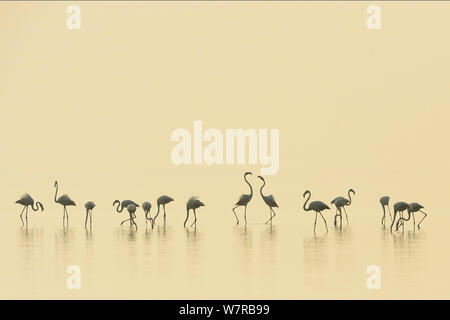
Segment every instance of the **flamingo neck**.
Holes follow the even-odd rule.
[[[262,192],[262,190],[264,187],[266,183],[264,179],[263,181],[263,184],[260,189],[260,193],[263,198],[264,198],[264,196]]]
[[[308,196],[303,206],[303,208],[305,211],[309,211],[311,210],[310,208],[306,208],[306,205],[308,201],[309,201],[311,197],[311,193],[309,192],[308,191]]]
[[[348,206],[349,205],[350,205],[352,201],[351,197],[351,193],[352,193],[350,189],[348,192],[349,202]]]
[[[253,194],[253,190],[251,184],[248,182],[247,177],[248,176],[244,176],[244,178],[245,182],[249,185],[250,191],[250,198],[252,198]]]
[[[56,185],[55,196],[54,201],[57,202],[57,196],[58,188],[58,184],[56,181]]]

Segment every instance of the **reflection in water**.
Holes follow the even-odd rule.
[[[240,253],[240,259],[242,267],[244,273],[247,274],[251,272],[251,266],[253,250],[252,249],[252,233],[248,226],[242,226],[233,225],[233,233],[237,236],[238,242],[238,250]]]
[[[275,255],[276,239],[276,226],[270,225],[270,226],[266,228],[262,231],[261,240],[262,255],[263,261],[267,263],[269,267],[273,267],[275,265],[273,265],[276,259]]]
[[[196,228],[192,229],[186,228],[185,231],[186,236],[187,252],[188,266],[190,270],[191,271],[195,273],[198,272],[198,267],[201,261],[200,248],[200,234],[197,230]]]
[[[304,268],[305,272],[304,276],[305,278],[305,283],[310,286],[316,287],[325,285],[326,281],[324,280],[324,276],[327,272],[326,268],[328,260],[328,255],[327,251],[328,247],[328,243],[326,235],[324,236],[316,236],[304,238],[304,260],[305,264]]]

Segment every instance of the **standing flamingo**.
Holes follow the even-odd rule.
[[[248,204],[251,200],[253,195],[253,190],[251,185],[248,181],[247,179],[247,175],[252,175],[252,173],[247,171],[244,175],[244,179],[245,181],[248,185],[250,189],[250,194],[242,194],[239,199],[237,203],[235,205],[232,210],[235,216],[237,221],[237,225],[239,224],[239,220],[235,210],[237,208],[240,206],[244,206],[244,216],[245,224],[247,224],[246,213],[246,209]]]
[[[415,218],[414,213],[418,211],[422,213],[424,215],[418,225],[418,229],[420,229],[420,224],[427,216],[427,214],[420,209],[423,209],[424,207],[418,203],[417,203],[413,202],[415,203],[410,203],[410,207],[408,209],[408,218],[403,218],[403,217],[398,220],[396,226],[396,230],[398,230],[400,222],[403,227],[404,221],[409,221],[412,213],[412,214],[414,225],[415,228]]]
[[[348,216],[346,212],[345,206],[347,206],[351,205],[352,200],[351,198],[351,194],[355,195],[355,191],[353,189],[349,189],[348,191],[348,195],[349,199],[347,199],[343,197],[338,197],[331,201],[331,204],[334,204],[336,208],[336,211],[334,219],[334,225],[338,224],[337,223],[337,217],[339,216],[340,218],[340,223],[342,226],[342,209],[343,209],[346,216],[347,223],[348,225]],[[337,213],[339,210],[339,215]]]
[[[323,219],[326,227],[327,233],[328,233],[327,223],[325,219],[322,214],[322,210],[330,209],[324,202],[320,201],[314,201],[309,204],[308,209],[306,206],[307,202],[310,200],[311,196],[311,192],[308,190],[306,190],[303,195],[303,199],[308,193],[308,197],[305,202],[303,208],[306,211],[315,211],[314,234],[315,233],[317,218],[317,216],[318,212]]]
[[[143,209],[145,213],[146,223],[146,228],[147,226],[147,220],[149,220],[151,221],[152,229],[153,227],[153,220],[149,214],[151,207],[151,203],[149,202],[144,202],[142,205],[142,209]]]
[[[114,206],[117,204],[116,212],[121,213],[125,207],[126,209],[128,205],[132,204],[136,206],[137,207],[139,207],[139,205],[133,201],[129,200],[123,200],[121,203],[119,200],[115,200],[113,203],[113,207]],[[129,221],[130,221],[130,226],[132,226],[132,222],[131,219],[127,219],[123,221],[122,220],[121,226],[124,222]],[[137,217],[134,214],[133,219]],[[120,210],[119,208],[120,206]]]
[[[66,194],[63,195],[58,198],[57,197],[58,187],[58,183],[59,182],[55,181],[54,186],[56,188],[55,193],[55,199],[54,197],[55,202],[61,204],[63,207],[63,227],[65,222],[65,217],[67,217],[67,224],[68,226],[69,219],[67,209],[66,207],[69,206],[76,206],[75,202],[71,200],[69,196]]]
[[[24,207],[20,215],[20,219],[22,220],[22,225],[24,225],[24,223],[22,217],[24,211],[26,210],[26,225],[28,225],[28,217],[27,219],[28,208],[30,205],[33,210],[34,211],[38,211],[40,207],[41,211],[45,210],[44,209],[43,205],[39,202],[36,202],[36,209],[34,206],[35,203],[33,198],[27,193],[23,194],[20,199],[15,202],[16,203],[23,205]]]
[[[157,206],[158,208],[157,213],[153,219],[152,226],[153,229],[154,223],[155,223],[160,211],[160,206],[164,207],[163,208],[164,216],[164,225],[166,225],[166,216],[165,205],[173,201],[174,201],[174,199],[166,195],[161,195],[157,200]]]
[[[260,191],[261,196],[266,204],[269,206],[270,210],[270,217],[265,223],[266,225],[269,221],[270,222],[272,226],[272,220],[276,215],[275,211],[271,208],[276,207],[278,208],[278,206],[275,200],[273,195],[265,196],[263,195],[262,190],[266,183],[263,177],[261,176],[259,176],[257,177],[263,181],[263,185],[261,186]],[[273,212],[273,216],[272,214]]]
[[[137,206],[134,204],[129,204],[127,207],[127,211],[129,212],[130,218],[130,225],[133,224],[134,224],[136,228],[136,232],[138,229],[136,222],[135,224],[134,218],[136,217],[134,213],[135,213]],[[121,225],[126,221],[129,221],[127,220],[126,220],[122,222]]]
[[[386,208],[387,206],[390,217],[390,218],[392,222],[392,217],[389,206],[390,197],[388,196],[382,196],[379,201],[382,206],[383,210],[382,225],[385,225],[385,206]]]
[[[194,224],[196,228],[196,224],[197,219],[196,215],[196,211],[195,210],[202,206],[205,206],[205,204],[199,200],[198,201],[198,197],[191,197],[187,202],[186,207],[187,211],[187,215],[186,219],[184,223],[184,227],[186,227],[186,222],[188,221],[189,215],[189,210],[193,209],[195,220],[194,218],[194,222],[191,224],[191,228]]]
[[[86,212],[85,227],[86,229],[87,227],[87,223],[88,217],[89,215],[90,222],[90,226],[92,226],[92,211],[95,206],[96,206],[94,202],[93,201],[89,201],[85,203]]]
[[[392,232],[393,225],[394,225],[397,213],[399,213],[400,218],[398,219],[403,220],[403,216],[402,213],[406,210],[410,210],[411,208],[409,204],[401,201],[394,204],[394,216],[391,224],[390,231]]]

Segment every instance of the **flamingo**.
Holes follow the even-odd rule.
[[[408,203],[404,202],[401,201],[394,204],[394,216],[391,225],[390,230],[392,233],[392,230],[396,217],[398,211],[400,218],[399,220],[403,220],[403,216],[402,215],[403,211],[412,209]]]
[[[252,175],[252,173],[250,172],[246,172],[244,175],[244,179],[245,181],[248,185],[250,189],[250,194],[242,194],[239,199],[237,203],[235,205],[232,210],[235,216],[237,221],[237,226],[239,223],[238,217],[235,211],[235,209],[239,207],[240,206],[244,206],[244,216],[245,224],[247,224],[246,213],[246,209],[248,204],[251,200],[253,195],[253,190],[251,185],[248,181],[247,179],[247,175]]]
[[[389,204],[390,197],[388,196],[382,196],[379,201],[382,206],[383,210],[382,225],[386,224],[385,223],[385,207],[387,207],[392,222],[392,216],[390,211]]]
[[[130,226],[132,222],[135,226],[137,232],[138,228],[137,225],[134,220],[135,214],[134,214],[136,210],[137,206],[134,204],[129,204],[126,208],[129,213],[130,217]],[[121,223],[128,221],[126,220]]]
[[[270,222],[272,226],[272,220],[276,215],[273,209],[271,208],[276,207],[278,208],[278,206],[275,200],[273,195],[265,196],[263,195],[262,190],[266,183],[263,177],[261,176],[259,176],[257,177],[263,181],[263,185],[261,186],[260,191],[261,196],[266,204],[269,206],[270,210],[270,217],[265,223],[266,225],[269,221]],[[273,217],[272,215],[273,212]]]
[[[413,203],[408,204],[411,206],[408,208],[408,218],[403,218],[403,217],[398,220],[396,226],[396,230],[398,230],[400,221],[403,227],[404,222],[402,221],[409,221],[412,213],[413,220],[414,222],[414,227],[415,225],[415,220],[414,213],[418,211],[422,213],[424,215],[418,225],[418,229],[420,229],[420,224],[427,216],[427,214],[420,209],[423,209],[424,208],[421,204],[413,202],[415,203]]]
[[[205,204],[199,200],[198,201],[198,197],[190,197],[186,204],[187,214],[186,220],[184,222],[184,227],[186,227],[186,222],[188,221],[189,215],[189,210],[193,209],[195,220],[194,218],[194,222],[191,224],[191,228],[194,224],[196,226],[197,217],[196,216],[196,212],[195,210],[202,206],[205,206]]]
[[[63,195],[58,198],[57,197],[58,187],[58,183],[59,182],[55,181],[54,186],[56,188],[55,193],[55,199],[54,197],[55,202],[61,204],[63,207],[63,226],[64,224],[65,218],[67,215],[67,225],[69,221],[69,219],[67,209],[66,207],[69,206],[76,206],[75,202],[71,200],[69,196],[66,194]]]
[[[341,224],[342,224],[342,209],[343,209],[346,216],[347,223],[348,225],[348,216],[346,212],[345,206],[347,206],[351,205],[352,200],[351,198],[351,194],[355,195],[355,191],[353,189],[349,189],[348,191],[348,195],[349,199],[347,199],[343,197],[338,197],[331,201],[331,204],[334,204],[336,208],[336,213],[334,219],[334,225],[338,224],[337,223],[337,216],[339,216]],[[339,215],[337,213],[339,210]]]
[[[308,190],[306,190],[303,195],[304,199],[307,194],[309,195],[304,204],[303,209],[306,211],[315,211],[314,234],[315,233],[317,218],[317,216],[318,212],[323,219],[326,227],[327,232],[328,234],[328,230],[326,221],[322,214],[322,210],[330,209],[324,202],[320,201],[314,201],[309,204],[308,209],[306,206],[307,202],[310,200],[311,196],[311,192]]]
[[[121,213],[125,207],[126,209],[128,205],[132,204],[136,206],[137,207],[139,207],[139,205],[133,201],[131,200],[123,200],[121,203],[119,200],[115,200],[113,203],[113,207],[114,206],[117,204],[116,212]],[[130,221],[130,225],[131,227],[132,223],[131,219],[127,219],[121,222],[121,226],[124,222],[129,221]],[[136,218],[135,214],[132,218]],[[120,206],[120,210],[119,208]]]
[[[24,223],[22,217],[24,211],[26,211],[26,223],[28,226],[28,220],[27,215],[29,205],[33,210],[34,211],[38,211],[40,207],[41,211],[45,210],[44,209],[43,205],[39,202],[35,203],[33,198],[27,193],[23,194],[20,199],[15,202],[16,203],[23,205],[24,207],[20,215],[20,219],[22,220],[22,225],[24,225]],[[33,206],[36,204],[36,207]]]
[[[90,225],[92,225],[92,211],[95,206],[96,206],[94,202],[93,201],[89,201],[85,203],[86,212],[85,227],[85,228],[87,227],[87,223],[88,217],[89,215],[90,221]]]
[[[166,216],[165,205],[173,201],[174,201],[174,199],[166,195],[161,195],[157,200],[157,206],[158,208],[157,213],[153,219],[152,226],[153,229],[154,223],[155,223],[160,211],[160,206],[164,207],[163,208],[164,214],[164,225],[166,225]]]
[[[147,225],[147,220],[150,220],[152,225],[152,229],[153,227],[153,218],[152,220],[151,215],[149,218],[149,214],[151,207],[151,203],[149,202],[144,202],[142,205],[142,207],[145,213],[146,223],[146,227]]]

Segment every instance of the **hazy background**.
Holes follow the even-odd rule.
[[[176,2],[95,3],[81,2],[81,30],[66,29],[66,3],[0,3],[0,8],[0,84],[1,148],[0,239],[1,243],[0,298],[447,298],[450,284],[447,229],[450,219],[445,203],[449,192],[448,143],[450,48],[448,41],[450,3],[382,3],[382,30],[367,30],[366,25],[368,3]],[[250,179],[255,188],[259,187],[259,166],[223,165],[173,165],[170,158],[172,130],[179,128],[193,129],[193,120],[202,120],[204,128],[280,129],[280,167],[278,175],[267,176],[266,194],[273,193],[280,207],[272,229],[261,224],[268,218],[268,210],[257,193],[248,207],[248,229],[234,226],[231,208],[240,194],[248,192],[241,175],[249,169],[255,174]],[[177,200],[168,206],[168,227],[146,232],[142,211],[138,211],[138,233],[117,226],[126,215],[117,215],[111,205],[113,200],[151,201],[156,208],[156,198],[164,193]],[[317,237],[312,236],[313,214],[302,212],[302,193],[310,188],[313,200],[331,201],[335,196],[344,195],[350,186],[357,192],[349,212],[350,226],[341,232],[333,229],[331,212],[326,212],[330,232],[326,236],[319,220]],[[379,227],[382,213],[378,198],[389,194],[392,201],[419,201],[430,216],[414,234],[410,223],[403,234],[388,235]],[[29,213],[29,231],[21,229],[20,206],[13,203],[25,192],[45,204],[44,214]],[[198,211],[199,220],[196,233],[182,229],[186,200],[196,194],[208,205]],[[53,202],[55,178],[60,182],[60,195],[67,192],[78,206],[69,208],[70,230],[62,231],[62,207]],[[65,270],[68,264],[81,265],[82,289],[76,292],[65,289]],[[366,268],[373,263],[382,267],[382,291],[366,290]],[[84,232],[84,202],[95,200],[93,234]]]

